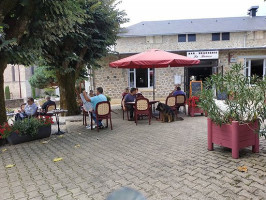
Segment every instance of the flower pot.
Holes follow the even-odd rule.
[[[199,114],[203,115],[205,112],[200,108],[196,106],[197,107],[189,106],[188,109],[188,114],[192,117],[196,116],[195,115],[195,114]]]
[[[252,146],[252,152],[257,153],[259,152],[259,137],[258,133],[253,132],[258,129],[258,121],[252,123],[246,124],[241,124],[240,125],[238,121],[233,121],[232,124],[225,124],[221,126],[215,124],[212,120],[208,118],[208,150],[212,151],[213,149],[213,144],[216,144],[225,147],[231,148],[232,150],[232,157],[236,159],[239,158],[239,150],[246,147],[251,146]]]
[[[35,140],[45,138],[50,137],[51,133],[51,125],[48,126],[40,127],[37,134],[33,137],[30,135],[19,135],[13,131],[7,139],[8,143],[13,145],[18,144]]]
[[[7,143],[6,139],[0,139],[0,146],[2,146],[6,144],[7,144]]]

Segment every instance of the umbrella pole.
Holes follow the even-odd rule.
[[[155,102],[155,69],[153,66],[153,99]],[[153,104],[153,112],[155,112],[155,104]]]

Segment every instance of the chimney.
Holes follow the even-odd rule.
[[[259,6],[252,6],[252,7],[248,9],[248,15],[251,17],[255,17],[256,15],[257,9],[258,11]]]

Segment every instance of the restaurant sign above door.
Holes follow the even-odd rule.
[[[218,59],[219,57],[219,51],[195,51],[191,52],[187,52],[187,57],[191,58],[200,59]]]

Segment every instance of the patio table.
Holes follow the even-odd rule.
[[[58,131],[54,134],[59,135],[66,133],[62,131],[61,132],[59,125],[59,114],[68,112],[68,110],[58,109],[54,109],[56,110],[53,110],[46,113],[53,114],[55,114],[56,118],[56,120],[58,127]]]

